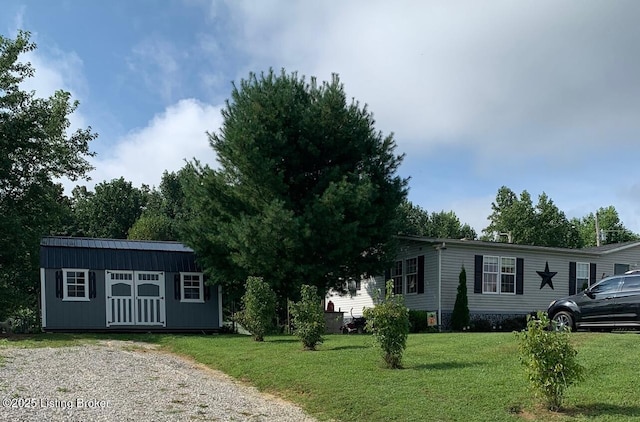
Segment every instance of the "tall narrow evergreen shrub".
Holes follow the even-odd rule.
[[[456,298],[452,315],[452,329],[456,331],[464,331],[470,324],[470,314],[468,306],[467,288],[466,281],[466,271],[463,264],[459,277],[459,285],[458,285]]]

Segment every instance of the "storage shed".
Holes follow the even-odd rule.
[[[46,237],[41,240],[40,254],[41,302],[42,329],[46,331],[177,331],[209,332],[219,330],[222,324],[222,295],[220,286],[208,286],[202,270],[197,264],[194,251],[179,242],[140,241],[86,238]]]

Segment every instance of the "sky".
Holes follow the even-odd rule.
[[[100,137],[91,144],[96,154],[87,187],[122,176],[136,185],[158,186],[164,170],[175,171],[194,158],[214,166],[217,162],[206,133],[218,131],[222,124],[221,112],[235,82],[271,68],[325,80],[338,73],[348,96],[367,106],[374,116],[376,129],[395,136],[398,153],[406,154],[398,174],[410,178],[408,200],[430,212],[451,211],[481,234],[500,186],[506,186],[518,194],[527,189],[535,201],[544,191],[569,218],[582,217],[602,207],[614,206],[628,229],[640,234],[640,2],[632,0],[563,2],[555,0],[515,1],[487,0],[416,1],[338,0],[320,1],[112,0],[108,2],[69,0],[5,0],[0,15],[0,34],[14,39],[17,29],[29,30],[38,49],[22,58],[31,62],[37,74],[24,85],[43,98],[62,88],[81,103],[71,119],[72,127],[91,127]]]

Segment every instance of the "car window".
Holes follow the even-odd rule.
[[[602,281],[590,289],[592,293],[601,293],[612,292],[617,291],[620,284],[622,280],[623,279],[619,277],[608,279]]]
[[[632,276],[628,276],[624,278],[624,283],[622,289],[623,291],[636,290],[640,290],[640,275],[634,275]]]

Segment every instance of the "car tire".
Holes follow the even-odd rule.
[[[565,329],[570,329],[568,330],[574,331],[575,329],[573,313],[566,311],[559,311],[554,315],[552,319],[554,323],[554,327],[553,328],[557,331],[561,331]]]

